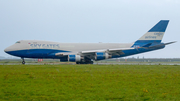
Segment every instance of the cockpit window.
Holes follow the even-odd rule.
[[[20,41],[15,42],[18,43],[20,43]]]

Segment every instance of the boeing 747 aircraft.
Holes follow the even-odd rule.
[[[93,61],[104,60],[104,59],[115,58],[123,57],[136,54],[147,52],[164,48],[165,46],[175,42],[163,43],[161,41],[162,39],[169,21],[170,20],[161,20],[161,21],[157,23],[157,24],[141,37],[136,41],[133,43],[128,43],[124,44],[118,43],[61,43],[45,41],[31,40],[25,40],[17,41],[16,43],[9,47],[4,50],[7,53],[14,56],[21,57],[22,59],[22,64],[25,64],[24,58],[41,58],[60,59],[60,61],[66,62],[70,61],[71,62],[76,62],[76,64],[93,64]]]

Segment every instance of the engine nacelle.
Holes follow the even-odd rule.
[[[101,60],[111,58],[111,55],[107,54],[109,53],[101,52],[96,52],[95,55],[95,60]]]
[[[79,55],[68,55],[68,61],[73,62],[80,62],[81,60],[81,56]]]

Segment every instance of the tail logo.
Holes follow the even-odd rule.
[[[164,34],[161,32],[158,33],[154,33],[154,35],[161,36]]]
[[[156,36],[146,36],[145,39],[156,39]]]
[[[163,37],[168,24],[169,20],[162,20],[160,21],[146,33],[139,39],[136,41],[139,42],[139,40],[160,40],[157,42],[161,42],[161,41]]]
[[[145,39],[155,39],[159,37],[159,38],[162,37],[163,37],[164,33],[162,32],[155,32],[154,34],[150,34],[147,36],[145,36]]]

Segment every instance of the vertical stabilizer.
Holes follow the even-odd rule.
[[[169,20],[162,20],[160,21],[152,28],[138,40],[136,41],[141,42],[156,42],[160,43],[163,37],[167,27]]]
[[[169,22],[169,20],[162,20],[160,21],[146,33],[139,39],[134,43],[134,45],[138,45],[142,46],[142,45],[150,43],[161,43],[161,41],[163,37],[166,30],[167,26]]]

